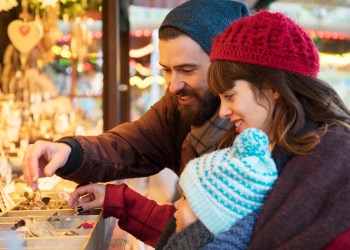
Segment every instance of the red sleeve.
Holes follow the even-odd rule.
[[[350,229],[344,232],[334,239],[326,246],[325,250],[335,250],[350,249]]]
[[[125,184],[117,185],[107,184],[104,204],[103,209],[103,214],[105,218],[112,216],[119,219],[118,224],[120,228],[126,231],[145,243],[153,247],[156,246],[160,236],[166,226],[169,219],[174,212],[175,208],[171,205],[159,205],[154,201],[148,199],[131,189]]]

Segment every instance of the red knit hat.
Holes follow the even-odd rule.
[[[211,61],[218,60],[226,60],[267,66],[295,72],[309,76],[317,76],[320,68],[318,51],[314,43],[302,28],[288,17],[281,13],[272,13],[265,10],[256,13],[256,14],[239,19],[233,23],[214,39],[210,56]]]

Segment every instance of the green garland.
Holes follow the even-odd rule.
[[[103,0],[59,0],[60,10],[60,18],[63,18],[63,16],[68,15],[69,18],[73,18],[78,16],[84,13],[84,11],[92,7],[96,8],[96,6],[100,6],[102,1]],[[42,15],[45,10],[41,7],[42,1],[36,0],[28,0],[28,4],[29,12],[33,14],[34,14],[37,8],[39,7],[40,15]]]
[[[86,6],[83,6],[82,2],[84,2],[81,0],[60,0],[60,9],[61,17],[65,14],[69,16],[69,18],[73,18],[83,13]]]

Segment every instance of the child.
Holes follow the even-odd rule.
[[[231,238],[230,247],[238,249],[245,249],[249,244],[254,222],[264,201],[265,197],[277,178],[277,171],[269,150],[269,140],[265,133],[258,129],[248,128],[238,135],[231,147],[210,153],[195,159],[189,162],[180,177],[179,183],[184,195],[181,199],[175,203],[176,233],[169,240],[164,248],[162,244],[158,244],[157,249],[196,249],[201,248],[213,240],[215,236],[233,227],[237,227],[237,234]],[[69,204],[75,207],[80,211],[103,206],[103,210],[108,210],[108,216],[112,215],[117,218],[121,218],[123,213],[127,212],[122,204],[114,204],[112,212],[110,205],[115,203],[109,200],[118,198],[106,195],[117,185],[108,184],[107,188],[101,184],[90,184],[76,189],[72,195]],[[140,209],[144,209],[146,217],[158,213],[153,210],[148,210],[146,206],[149,202],[144,200],[145,208],[140,202]],[[130,193],[122,195],[135,195]],[[84,197],[78,201],[80,196]]]
[[[232,147],[216,151],[195,159],[189,162],[180,177],[179,184],[184,196],[176,202],[174,206],[177,210],[174,214],[176,221],[176,234],[171,237],[164,249],[197,249],[202,248],[213,239],[213,237],[233,227],[237,227],[237,235],[231,235],[230,241],[231,249],[246,249],[249,244],[254,222],[264,201],[265,197],[277,178],[277,172],[276,167],[269,151],[269,142],[265,133],[258,129],[250,128],[245,130],[236,137]]]

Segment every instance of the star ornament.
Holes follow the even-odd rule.
[[[59,0],[42,0],[42,8],[45,8],[49,6],[55,7],[58,1]]]

